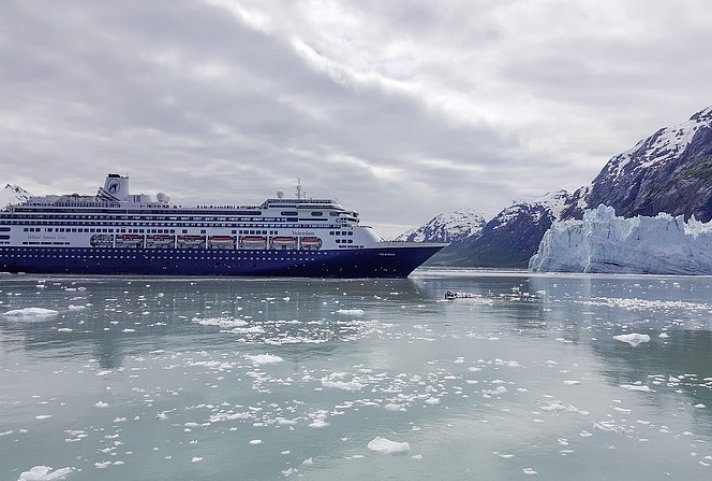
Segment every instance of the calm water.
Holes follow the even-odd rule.
[[[207,279],[0,277],[0,313],[24,309],[24,314],[0,315],[0,480],[17,481],[31,467],[73,468],[67,480],[257,480],[300,479],[321,480],[408,479],[489,480],[535,479],[556,480],[712,480],[712,277],[545,275],[430,271],[403,280]],[[444,301],[445,290],[464,292],[477,297]],[[398,453],[374,452],[379,436],[399,444],[380,443]],[[613,337],[626,334],[643,341],[636,346]]]

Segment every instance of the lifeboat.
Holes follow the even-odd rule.
[[[232,243],[235,241],[235,237],[229,236],[216,235],[214,236],[210,236],[209,238],[210,242],[215,243]]]
[[[115,236],[115,243],[117,247],[138,247],[142,245],[144,238],[142,235],[130,234],[120,234]]]
[[[179,235],[178,238],[178,244],[182,247],[194,248],[204,246],[205,242],[205,237],[200,235]]]
[[[266,237],[260,236],[244,236],[240,238],[240,247],[247,249],[265,249],[267,240]]]
[[[295,249],[297,244],[297,238],[288,236],[277,236],[272,238],[271,244],[273,249],[283,250],[290,249]]]
[[[235,243],[235,237],[231,236],[223,235],[215,235],[209,237],[209,243],[212,248],[222,248],[222,249],[234,247]]]
[[[152,235],[147,236],[147,242],[156,246],[164,246],[172,244],[174,240],[174,236],[162,234]]]
[[[317,237],[302,237],[301,240],[301,248],[305,250],[317,250],[321,248],[323,243],[321,239]]]

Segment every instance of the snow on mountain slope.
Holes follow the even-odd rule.
[[[5,188],[0,192],[0,208],[3,208],[9,205],[14,205],[22,203],[29,199],[31,195],[30,193],[21,187],[13,184],[6,184]]]
[[[586,210],[582,220],[570,220],[554,223],[544,236],[537,252],[530,261],[529,268],[534,271],[681,274],[712,274],[712,223],[702,223],[692,219],[686,223],[682,215],[676,217],[663,213],[653,217],[639,216],[631,218],[616,217],[614,208],[601,205],[596,210]]]
[[[640,141],[632,148],[610,159],[607,169],[609,178],[613,180],[623,175],[628,171],[634,171],[649,168],[656,165],[678,158],[692,142],[698,130],[709,128],[710,120],[712,120],[712,107],[708,107],[692,116],[688,121],[673,127],[662,128],[646,139]]]
[[[642,215],[651,216],[663,211],[675,215],[683,214],[687,220],[693,215],[706,222],[712,218],[712,142],[712,106],[695,114],[687,121],[674,127],[662,128],[627,151],[611,158],[591,184],[576,191],[570,204],[564,210],[562,218],[581,218],[584,209],[596,208],[600,204],[612,206],[623,217]]]
[[[485,218],[472,209],[467,209],[441,214],[430,220],[427,224],[410,230],[393,239],[398,241],[419,242],[451,242],[463,239],[477,234],[481,231],[485,224]]]

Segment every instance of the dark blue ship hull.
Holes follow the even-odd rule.
[[[412,246],[332,250],[236,250],[202,249],[86,248],[0,247],[0,271],[18,273],[110,275],[129,274],[137,275],[214,276],[279,276],[302,277],[373,278],[403,278],[441,249],[441,245]]]

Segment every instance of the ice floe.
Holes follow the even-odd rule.
[[[21,473],[17,481],[51,481],[65,479],[67,475],[71,474],[75,468],[69,467],[60,468],[53,471],[51,467],[43,466],[34,466],[30,470]]]
[[[361,309],[340,309],[335,312],[338,314],[343,315],[347,315],[360,316],[364,314],[364,311]]]
[[[652,392],[652,391],[650,387],[646,385],[636,384],[621,384],[620,387],[627,390],[632,391],[643,392],[648,393]]]
[[[42,321],[58,316],[58,311],[49,309],[34,307],[12,310],[3,313],[2,315],[7,318],[18,321]]]
[[[260,354],[256,355],[243,355],[248,360],[255,366],[265,365],[272,364],[277,364],[283,362],[284,359],[278,356],[269,354]]]
[[[248,325],[248,322],[242,319],[226,317],[206,318],[201,319],[196,317],[192,319],[192,322],[200,325],[207,326],[216,326],[222,329],[232,329],[238,327],[242,327]]]
[[[613,339],[630,344],[631,346],[636,347],[643,343],[650,342],[650,336],[646,334],[631,333],[629,334],[625,334],[613,336]]]
[[[402,454],[406,453],[410,450],[410,446],[408,442],[399,442],[390,440],[379,436],[370,441],[367,446],[371,451],[384,454]]]

